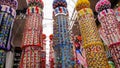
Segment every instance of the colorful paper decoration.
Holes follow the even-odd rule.
[[[39,46],[41,46],[42,36],[42,19],[41,15],[34,13],[32,15],[28,15],[27,19],[26,20],[26,26],[23,34],[25,35],[23,35],[22,48],[29,46],[36,46],[34,45]]]
[[[17,0],[10,1],[8,0],[3,0],[1,1],[0,2],[0,48],[4,50],[10,50],[11,46],[10,44],[11,32],[13,25],[14,19],[16,16],[16,10],[18,6],[18,4]]]
[[[91,67],[95,68],[97,65],[98,68],[102,68],[100,67],[105,68],[103,67],[108,68],[109,68],[108,64],[107,66],[108,62],[105,62],[108,60],[104,58],[106,57],[104,50],[104,49],[105,48],[100,45],[99,45],[95,46],[97,45],[93,45],[85,49],[86,51],[86,55],[87,61],[89,58],[88,67],[93,68]],[[95,61],[98,60],[100,61]],[[98,58],[95,58],[96,57]]]
[[[45,42],[44,41],[46,37],[46,35],[41,32],[43,31],[42,26],[43,13],[42,11],[43,7],[43,3],[42,0],[26,0],[28,5],[27,14],[25,25],[24,34],[23,32],[22,46],[21,44],[22,50],[22,55],[20,63],[20,68],[45,68],[45,56],[46,58],[44,50],[45,49],[43,45],[45,45]]]
[[[53,15],[54,20],[53,31],[53,35],[54,33],[53,40],[53,46],[55,53],[55,68],[73,68],[75,63],[73,59],[74,59],[73,54],[73,47],[70,41],[70,36],[68,32],[68,13],[66,0],[54,0],[53,5],[53,10],[54,8]]]
[[[88,66],[88,68],[109,68],[107,61],[107,60],[103,46],[103,45],[98,34],[97,28],[95,22],[93,13],[91,9],[90,8],[90,4],[88,0],[78,0],[76,4],[76,9],[78,12],[79,22],[81,33],[83,44],[83,46],[85,50],[86,54],[86,57],[87,61],[86,59]]]
[[[41,66],[40,62],[41,58],[40,60],[41,56],[40,58],[41,54],[41,48],[37,46],[31,46],[33,47],[30,46],[28,47],[26,47],[22,52],[22,56],[21,63],[19,63],[23,65],[20,65],[20,68],[32,68],[30,67],[35,68],[40,68],[40,64]]]
[[[5,66],[6,52],[4,51],[9,51],[11,48],[11,42],[10,39],[11,41],[11,36],[13,25],[14,19],[16,16],[16,10],[18,6],[18,4],[17,0],[0,0],[0,50],[1,48],[0,53],[0,68],[4,68]]]
[[[115,11],[114,13],[113,9],[110,9],[110,5],[111,3],[107,0],[101,0],[97,3],[96,7],[96,11],[100,14],[98,14],[98,18],[102,26],[100,30],[99,31],[101,35],[101,37],[105,43],[109,48],[111,52],[112,56],[116,66],[116,68],[119,68],[120,66],[120,58],[119,60],[120,56],[119,53],[120,55],[120,34],[119,23],[115,15]],[[99,9],[100,9],[102,10],[98,12]],[[103,7],[104,5],[104,9]]]

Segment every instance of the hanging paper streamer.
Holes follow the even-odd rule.
[[[120,55],[120,34],[119,23],[115,15],[115,11],[114,13],[113,9],[110,9],[111,5],[111,3],[107,0],[101,0],[97,3],[96,7],[96,11],[100,14],[98,14],[98,18],[102,26],[100,30],[99,31],[104,42],[106,43],[110,50],[114,61],[116,66],[116,68],[119,68],[120,66],[120,58],[119,60],[120,56],[119,53]],[[104,9],[103,7],[104,5]]]
[[[17,0],[10,1],[6,0],[4,1],[0,1],[0,48],[6,50],[10,50],[10,44],[11,32],[13,25],[14,19],[16,16],[16,10],[18,6],[17,1]]]
[[[10,38],[11,40],[11,35],[12,31],[11,33],[12,30],[14,19],[16,16],[16,10],[18,6],[18,4],[17,0],[0,0],[0,50],[1,48],[0,53],[0,68],[4,68],[5,64],[6,54],[5,50],[6,51],[10,50],[11,46],[11,45],[10,42],[11,44]]]
[[[54,47],[56,60],[55,68],[73,68],[75,63],[74,60],[73,53],[73,49],[72,49],[73,47],[70,41],[70,37],[68,36],[70,36],[68,32],[68,16],[67,5],[66,0],[54,0],[53,4],[54,12],[53,10],[54,25],[53,30],[54,28],[53,35],[54,33],[53,42]]]
[[[78,0],[78,2],[76,4],[76,10],[78,11],[79,21],[79,22],[81,33],[83,44],[84,50],[85,48],[86,55],[86,59],[88,66],[88,68],[108,68],[108,65],[107,60],[103,46],[103,45],[98,34],[97,28],[95,22],[93,13],[91,9],[90,8],[90,4],[88,0]]]
[[[43,64],[43,59],[46,57],[44,56],[45,57],[41,56],[46,53],[42,52],[43,48],[44,50],[43,44],[44,46],[44,40],[46,37],[45,35],[45,38],[43,34],[42,33],[42,24],[43,14],[42,10],[43,8],[43,4],[42,0],[26,0],[28,5],[27,12],[26,11],[27,16],[26,18],[25,27],[23,35],[22,44],[21,46],[23,51],[22,50],[22,55],[20,63],[20,68],[42,68],[46,66],[44,65]]]

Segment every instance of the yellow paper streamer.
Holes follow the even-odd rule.
[[[88,68],[109,68],[109,67],[105,53],[102,42],[101,41],[100,36],[99,36],[95,21],[93,12],[92,11],[89,7],[90,7],[90,2],[87,0],[78,0],[76,4],[76,10],[78,11],[79,19],[80,30],[81,32],[83,42],[83,46],[86,51],[86,57],[88,65]]]

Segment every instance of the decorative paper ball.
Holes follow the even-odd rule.
[[[98,2],[95,7],[96,12],[101,12],[102,10],[109,9],[111,8],[111,4],[110,1],[106,0],[102,0],[98,1]]]
[[[10,6],[10,7],[15,9],[15,11],[18,7],[18,1],[16,0],[0,0],[0,5],[5,5]]]
[[[46,39],[46,35],[44,34],[42,34],[42,39]]]
[[[75,7],[77,11],[78,11],[84,8],[89,8],[90,6],[90,2],[87,0],[78,0]]]
[[[49,37],[50,40],[53,40],[53,35],[52,33]]]
[[[54,0],[53,5],[54,10],[56,7],[67,7],[67,3],[66,0]]]

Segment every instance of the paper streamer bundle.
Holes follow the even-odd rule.
[[[42,0],[26,0],[28,5],[27,12],[26,11],[27,15],[26,21],[25,23],[25,27],[23,35],[22,44],[21,46],[23,51],[22,50],[22,55],[20,63],[20,68],[40,68],[42,64],[40,59],[41,59],[40,54],[41,56],[41,51],[43,47],[43,41],[44,37],[42,37],[42,24],[43,14],[42,10],[43,8],[43,4]]]
[[[103,45],[98,34],[97,28],[95,22],[93,13],[91,9],[90,8],[90,4],[88,0],[78,0],[77,4],[76,5],[76,9],[78,12],[79,22],[81,34],[83,43],[83,46],[85,50],[86,54],[86,57],[87,61],[86,59],[89,68],[107,68],[109,67],[107,61],[106,55],[104,50]]]
[[[114,13],[113,9],[110,9],[111,5],[111,3],[107,0],[101,0],[97,3],[96,7],[96,11],[100,14],[98,14],[98,18],[102,26],[100,30],[99,30],[101,38],[102,38],[106,45],[108,45],[108,46],[110,50],[114,61],[116,66],[116,68],[119,68],[120,66],[120,34],[119,23],[115,15],[115,11]],[[110,7],[107,7],[108,5]],[[100,10],[101,8],[101,12]],[[107,3],[107,6],[106,5]],[[102,7],[103,6],[105,7]]]
[[[11,33],[12,30],[14,19],[16,16],[16,10],[18,6],[18,4],[17,0],[0,0],[0,50],[1,48],[0,53],[0,68],[4,68],[6,59],[6,51],[9,51],[11,48],[11,43],[10,45],[11,40],[10,42],[11,36],[12,31]]]
[[[54,10],[53,13],[54,22],[54,26],[53,29],[54,27],[53,35],[54,33],[53,41],[54,49],[56,53],[55,52],[56,56],[56,61],[57,65],[56,63],[56,68],[73,68],[75,63],[74,60],[73,51],[72,47],[73,47],[70,41],[70,36],[68,32],[68,11],[66,5],[67,7],[67,4],[65,0],[54,0],[53,5]]]
[[[18,6],[18,4],[17,0],[11,0],[13,1],[9,0],[1,0],[0,3],[0,48],[6,50],[10,50],[10,44],[11,32],[13,25],[14,19],[16,16],[16,10]]]

